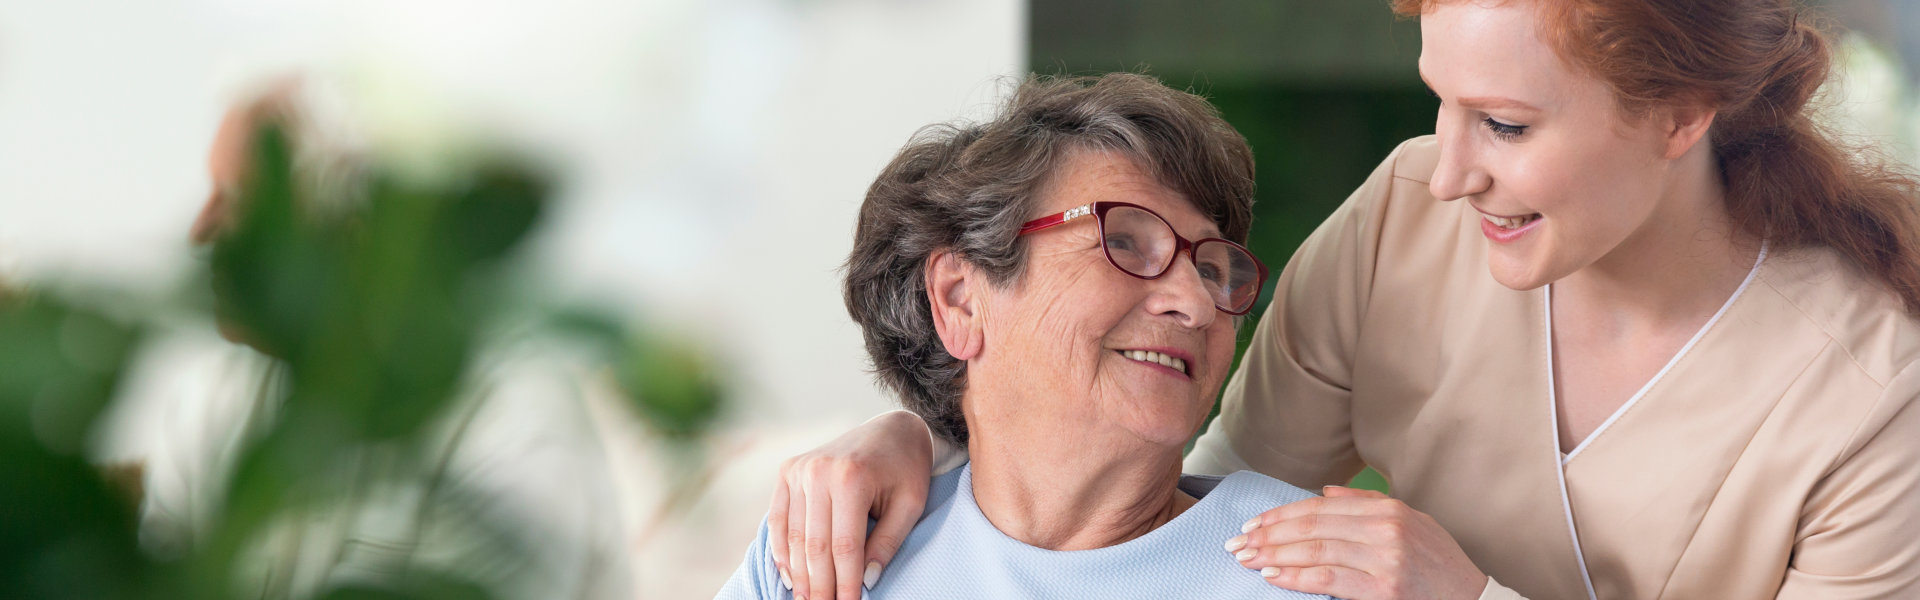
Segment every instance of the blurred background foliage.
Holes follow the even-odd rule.
[[[472,411],[463,401],[489,384],[482,349],[529,338],[553,339],[583,349],[644,422],[690,463],[701,460],[698,441],[723,412],[726,395],[703,348],[662,329],[645,328],[602,308],[561,304],[528,294],[514,256],[547,211],[551,177],[531,161],[503,154],[475,158],[432,178],[412,177],[377,163],[362,165],[343,185],[321,186],[298,170],[287,128],[270,121],[256,128],[233,227],[215,242],[207,258],[212,304],[202,307],[228,336],[273,358],[207,537],[177,557],[142,547],[139,526],[140,474],[92,465],[85,456],[86,441],[126,373],[145,326],[159,307],[98,300],[87,294],[0,289],[0,504],[0,587],[7,598],[498,598],[532,562],[510,529],[472,507],[475,499],[448,473],[451,452],[471,422]],[[394,489],[413,490],[414,520],[403,525],[383,577],[332,578],[309,591],[278,583],[270,540],[313,523],[317,513],[358,511],[363,503],[391,501]],[[448,527],[462,531],[475,551],[449,564],[424,559],[421,537]]]
[[[1207,97],[1250,143],[1257,161],[1255,221],[1249,248],[1277,273],[1307,237],[1400,142],[1431,133],[1438,102],[1426,89],[1417,72],[1420,42],[1418,21],[1391,18],[1386,1],[1273,0],[1260,2],[1148,0],[1032,0],[1029,7],[1029,68],[1038,73],[1148,72],[1166,83]],[[1840,45],[1885,48],[1897,64],[1906,64],[1905,81],[1920,79],[1912,69],[1920,58],[1920,3],[1909,0],[1819,0],[1805,3],[1828,15],[1844,31],[1858,32]],[[1920,104],[1904,89],[1855,90],[1870,103],[1898,104],[1901,115],[1868,125],[1864,134],[1893,146],[1895,153],[1909,160],[1920,158],[1912,146],[1915,124],[1920,124]],[[1274,293],[1270,280],[1241,335],[1240,351]],[[1386,491],[1387,481],[1369,468],[1352,481],[1353,486]],[[1842,63],[1844,69],[1858,65],[1858,59]]]

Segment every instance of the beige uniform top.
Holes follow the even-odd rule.
[[[1553,410],[1547,288],[1514,292],[1490,278],[1478,215],[1463,202],[1439,202],[1427,192],[1438,149],[1431,137],[1405,143],[1314,233],[1290,261],[1239,369],[1225,389],[1222,410],[1186,461],[1188,471],[1218,473],[1248,468],[1309,488],[1345,482],[1365,464],[1384,474],[1397,498],[1434,517],[1497,584],[1483,597],[1588,598],[1920,598],[1920,368],[1920,327],[1890,292],[1828,250],[1772,251],[1719,313],[1653,382],[1563,461]]]

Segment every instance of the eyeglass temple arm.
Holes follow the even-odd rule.
[[[1022,235],[1063,224],[1075,218],[1092,215],[1093,210],[1093,204],[1086,204],[1062,212],[1032,220],[1023,225],[1017,234]]]

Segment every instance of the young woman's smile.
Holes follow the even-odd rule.
[[[1481,210],[1482,218],[1482,231],[1486,238],[1495,243],[1506,244],[1518,241],[1528,232],[1534,229],[1541,221],[1541,215],[1537,213],[1530,213],[1513,216],[1500,215]]]

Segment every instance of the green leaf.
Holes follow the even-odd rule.
[[[108,488],[97,472],[80,457],[54,453],[28,439],[9,436],[0,440],[0,507],[0,571],[0,587],[8,598],[35,599],[94,598],[109,599],[142,597],[154,567],[138,550],[132,506]]]
[[[139,333],[136,329],[92,312],[50,300],[0,302],[0,508],[0,587],[8,598],[135,598],[144,593],[153,567],[138,551],[131,505],[109,488],[99,472],[82,457],[83,444],[99,413],[110,401]]]
[[[484,264],[499,259],[519,244],[534,228],[544,211],[549,189],[546,178],[519,163],[502,161],[481,167],[466,188],[452,191],[439,232],[456,264]]]
[[[544,326],[555,333],[578,339],[602,351],[612,351],[621,348],[627,340],[626,324],[618,317],[606,310],[587,306],[568,306],[553,311],[545,317]]]
[[[625,351],[615,366],[617,381],[634,404],[638,413],[653,428],[668,438],[679,441],[689,440],[708,430],[723,412],[725,395],[711,361],[691,344],[683,341],[654,337],[636,333],[630,337]]]
[[[261,127],[253,138],[251,158],[240,198],[236,199],[234,228],[215,242],[210,262],[217,318],[249,344],[275,356],[286,358],[298,351],[337,290],[342,275],[341,254],[319,229],[302,218],[289,141],[283,129],[272,124]]]
[[[95,313],[47,300],[0,306],[0,433],[34,438],[53,450],[69,454],[79,454],[98,415],[112,399],[126,363],[141,336],[136,328]]]

